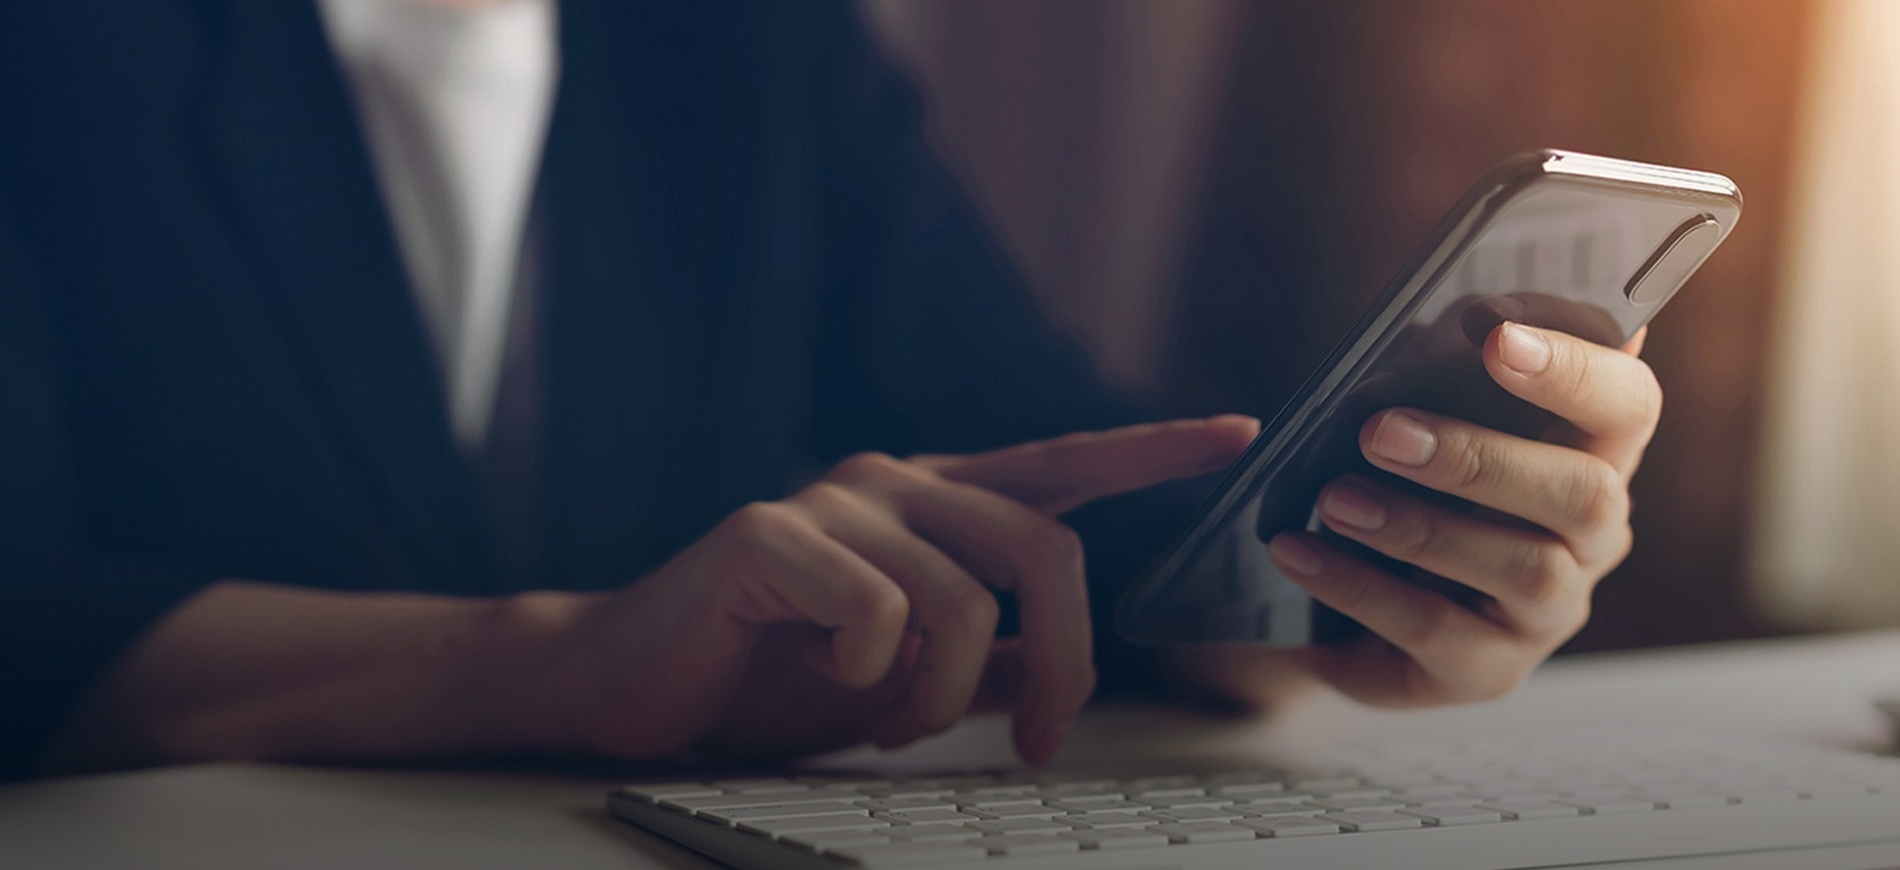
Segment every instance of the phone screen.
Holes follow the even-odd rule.
[[[1559,421],[1502,390],[1482,367],[1481,348],[1495,327],[1507,320],[1564,331],[1611,347],[1626,344],[1713,250],[1739,216],[1739,195],[1724,177],[1556,152],[1515,157],[1487,176],[1455,208],[1407,270],[1260,436],[1190,523],[1177,546],[1122,602],[1117,615],[1121,633],[1136,643],[1262,643],[1280,645],[1338,642],[1358,635],[1357,624],[1314,602],[1274,568],[1265,543],[1281,531],[1303,529],[1324,533],[1314,510],[1318,492],[1331,480],[1347,472],[1377,477],[1443,503],[1470,507],[1377,470],[1360,455],[1357,433],[1372,414],[1390,407],[1419,408],[1533,439],[1547,437]],[[1337,538],[1337,542],[1398,573],[1473,604],[1477,594]]]

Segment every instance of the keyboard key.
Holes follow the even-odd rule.
[[[1499,802],[1479,804],[1480,808],[1496,811],[1511,820],[1529,820],[1559,818],[1580,815],[1582,810],[1573,806],[1547,802]]]
[[[1175,787],[1144,788],[1128,789],[1127,798],[1134,801],[1149,801],[1161,799],[1205,797],[1204,789],[1198,786],[1177,786]]]
[[[1222,822],[1197,822],[1193,823],[1164,824],[1156,825],[1146,830],[1165,834],[1171,842],[1192,844],[1256,839],[1258,832],[1251,828]]]
[[[689,812],[698,812],[704,810],[728,810],[746,807],[771,807],[807,803],[841,802],[855,800],[859,795],[843,790],[811,790],[803,792],[790,794],[758,795],[732,795],[726,794],[704,797],[666,798],[659,801],[662,806]]]
[[[1727,806],[1730,802],[1727,798],[1719,795],[1690,793],[1686,794],[1655,794],[1646,793],[1637,795],[1667,809],[1695,809]]]
[[[982,836],[983,832],[955,824],[925,824],[915,825],[894,826],[875,830],[874,834],[885,837],[894,842],[960,842],[975,839]]]
[[[1627,796],[1616,798],[1584,799],[1564,799],[1559,802],[1580,808],[1593,815],[1609,815],[1652,811],[1657,808],[1655,803],[1644,799]]]
[[[729,824],[736,824],[741,822],[834,814],[864,814],[864,810],[851,804],[840,802],[778,804],[759,806],[749,806],[740,808],[696,811],[696,815]]]
[[[1072,774],[1054,773],[1044,773],[1028,777],[1026,781],[1034,783],[1044,788],[1054,789],[1077,788],[1086,789],[1113,788],[1119,782],[1111,778],[1077,776]]]
[[[1258,819],[1241,819],[1232,824],[1252,829],[1262,835],[1280,838],[1334,834],[1341,831],[1339,824],[1316,817],[1274,817]]]
[[[1298,794],[1285,795],[1268,797],[1257,797],[1245,800],[1237,801],[1234,805],[1248,812],[1256,812],[1268,807],[1285,806],[1305,806],[1314,798],[1310,795]]]
[[[988,836],[972,842],[989,850],[992,855],[1016,857],[1067,853],[1080,850],[1081,844],[1071,839],[1051,835],[1033,834],[1021,834],[1002,836]]]
[[[1251,805],[1236,808],[1243,810],[1245,817],[1282,817],[1315,816],[1327,811],[1323,807],[1304,803],[1293,804]]]
[[[815,832],[802,832],[782,835],[777,839],[781,843],[814,852],[824,852],[829,850],[865,846],[879,846],[891,844],[892,840],[863,831],[817,831]]]
[[[1460,793],[1452,793],[1447,795],[1426,797],[1407,797],[1403,799],[1408,807],[1453,806],[1467,806],[1485,802],[1484,798],[1476,795]]]
[[[1393,793],[1409,801],[1423,801],[1438,798],[1444,798],[1465,795],[1466,787],[1462,785],[1449,783],[1434,783],[1393,789]]]
[[[994,785],[957,791],[954,796],[957,800],[975,803],[1013,799],[1036,799],[1032,794],[1038,789],[1034,784],[1021,783],[1017,784]]]
[[[828,853],[852,862],[870,866],[898,866],[980,859],[989,856],[986,848],[972,844],[948,843],[890,843],[881,845],[865,845],[826,849]]]
[[[1278,782],[1254,782],[1215,786],[1207,791],[1213,794],[1228,797],[1240,797],[1269,794],[1286,791],[1285,786]]]
[[[1220,822],[1240,818],[1245,814],[1236,808],[1214,808],[1199,807],[1170,810],[1148,811],[1139,814],[1164,823]]]
[[[878,799],[913,798],[948,798],[956,792],[955,788],[931,785],[914,785],[894,784],[889,786],[860,788],[855,797]]]
[[[1410,808],[1400,811],[1404,814],[1418,817],[1430,824],[1440,826],[1452,826],[1474,824],[1494,823],[1503,821],[1503,815],[1496,811],[1470,806],[1447,805],[1426,807]]]
[[[874,787],[886,787],[892,784],[891,780],[839,774],[837,775],[820,775],[797,777],[796,781],[809,786],[852,789],[858,789]]]
[[[1406,805],[1404,801],[1389,797],[1361,797],[1357,798],[1329,799],[1316,799],[1310,803],[1328,810],[1344,812],[1355,811],[1394,811],[1402,808]]]
[[[1176,775],[1172,776],[1142,777],[1124,781],[1131,791],[1140,791],[1187,787],[1193,788],[1196,792],[1200,791],[1200,782],[1196,777]]]
[[[1359,787],[1363,785],[1362,781],[1356,777],[1346,776],[1334,776],[1303,779],[1292,782],[1290,790],[1305,791],[1347,789]]]
[[[959,793],[975,795],[993,795],[1020,794],[1032,791],[1039,787],[1036,783],[1025,781],[1003,781],[999,780],[983,785],[973,785],[965,788]]]
[[[1056,821],[1062,822],[1079,829],[1100,829],[1137,827],[1144,827],[1154,824],[1155,820],[1131,812],[1119,811],[1102,811],[1060,816],[1055,817]]]
[[[1047,803],[1060,802],[1076,803],[1085,802],[1108,802],[1124,800],[1125,796],[1121,789],[1091,789],[1061,792],[1044,789],[1039,789],[1032,795]]]
[[[1105,811],[1138,811],[1150,808],[1147,804],[1116,799],[1112,800],[1102,799],[1089,799],[1087,800],[1067,800],[1047,801],[1047,805],[1067,813],[1085,813]]]
[[[1231,798],[1204,795],[1195,797],[1184,797],[1164,798],[1140,801],[1146,803],[1150,808],[1158,810],[1168,810],[1198,807],[1220,807],[1233,805],[1235,801]]]
[[[1379,797],[1390,800],[1395,797],[1389,789],[1370,787],[1339,789],[1313,789],[1309,790],[1314,797],[1332,800],[1341,800]]]
[[[756,778],[754,779],[719,780],[712,781],[712,785],[728,792],[742,794],[764,794],[808,791],[810,786],[790,780],[777,778]]]
[[[1864,797],[1876,791],[1867,786],[1855,783],[1805,783],[1790,786],[1806,797],[1812,799],[1843,797]]]
[[[1389,811],[1359,811],[1322,814],[1318,819],[1335,823],[1347,831],[1364,832],[1385,831],[1421,827],[1425,824],[1420,818]]]
[[[926,809],[873,813],[873,817],[894,823],[910,824],[955,823],[974,822],[982,819],[978,816],[949,809],[934,809]]]
[[[822,815],[783,819],[772,819],[742,822],[738,824],[739,828],[748,832],[768,837],[794,833],[834,830],[856,830],[865,831],[890,827],[888,822],[863,815],[847,814],[826,814]]]
[[[714,797],[721,794],[720,790],[704,783],[690,782],[674,782],[670,783],[650,783],[629,785],[622,788],[619,792],[649,803],[657,803],[665,799],[686,798]]]
[[[1076,841],[1085,849],[1095,849],[1104,851],[1167,846],[1171,839],[1164,834],[1139,829],[1117,828],[1105,830],[1080,830],[1058,835]]]
[[[1077,829],[1072,825],[1052,819],[1020,819],[1011,819],[968,823],[966,827],[986,834],[1001,835],[1030,834],[1051,834],[1068,832]]]
[[[1047,818],[1062,814],[1061,810],[1038,803],[1032,804],[1010,804],[999,806],[989,805],[961,808],[964,810],[988,819]]]
[[[954,810],[958,806],[954,801],[946,797],[908,797],[904,798],[871,799],[855,801],[856,805],[872,812],[897,812],[927,810]]]

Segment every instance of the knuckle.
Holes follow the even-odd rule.
[[[1448,647],[1456,642],[1456,615],[1452,608],[1456,606],[1441,598],[1431,606],[1425,607],[1418,613],[1413,645],[1422,650],[1438,649]]]
[[[1415,563],[1428,560],[1439,552],[1444,546],[1441,524],[1429,510],[1415,512],[1403,522],[1397,532],[1394,546],[1397,551],[1393,555],[1405,561]]]
[[[1572,396],[1587,396],[1596,382],[1595,362],[1589,353],[1580,352],[1568,342],[1560,341],[1553,344],[1557,349],[1557,367],[1566,373],[1562,383]]]
[[[1611,551],[1611,568],[1623,563],[1630,556],[1634,549],[1635,537],[1633,526],[1627,518],[1616,526],[1614,545]]]
[[[868,451],[854,454],[839,462],[834,471],[838,477],[848,480],[860,480],[879,479],[902,473],[907,466],[904,462],[886,453],[874,451]]]
[[[1561,635],[1557,640],[1557,645],[1561,645],[1581,632],[1588,624],[1593,614],[1593,603],[1590,597],[1586,595],[1581,597],[1572,608],[1570,618],[1562,627]]]
[[[1349,614],[1362,611],[1372,594],[1373,580],[1362,571],[1344,571],[1337,579],[1338,585],[1338,609]]]
[[[796,525],[796,519],[791,508],[781,503],[765,501],[756,501],[744,505],[732,513],[722,524],[729,531],[742,537],[755,538],[785,534]]]
[[[1574,578],[1563,551],[1556,543],[1522,548],[1513,556],[1512,577],[1519,594],[1527,603],[1536,608],[1554,607],[1570,596]]]
[[[1000,620],[1001,610],[997,598],[986,588],[972,581],[961,584],[951,598],[952,618],[957,626],[974,634],[993,634]]]
[[[1606,461],[1591,457],[1568,479],[1564,495],[1566,513],[1587,528],[1607,527],[1623,522],[1627,514],[1625,488],[1620,473]]]
[[[1647,429],[1653,429],[1660,421],[1663,412],[1664,394],[1661,384],[1652,367],[1645,363],[1638,363],[1639,376],[1638,393],[1641,397],[1641,401],[1639,422]]]
[[[1079,534],[1065,524],[1049,520],[1038,525],[1031,539],[1031,545],[1038,564],[1059,565],[1065,570],[1073,569],[1079,572],[1083,558],[1083,544]]]
[[[1483,439],[1462,434],[1445,438],[1446,444],[1446,473],[1454,486],[1463,491],[1475,491],[1489,488],[1496,478],[1500,461],[1494,448]]]
[[[910,614],[910,601],[900,588],[890,582],[860,584],[856,591],[855,607],[867,625],[883,630],[900,630],[907,624]]]
[[[830,480],[820,480],[806,487],[800,494],[800,500],[819,508],[836,508],[845,504],[853,498],[850,491],[846,486]]]

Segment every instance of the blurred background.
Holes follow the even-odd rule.
[[[1719,171],[1739,182],[1748,206],[1738,230],[1654,325],[1647,352],[1668,394],[1664,423],[1635,486],[1637,550],[1599,592],[1596,617],[1572,649],[1625,648],[1900,623],[1900,294],[1900,4],[1877,0],[1409,0],[1260,0],[862,0],[868,16],[929,96],[937,146],[966,181],[1028,273],[1051,316],[1087,346],[1106,375],[1168,412],[1273,411],[1359,314],[1465,186],[1506,153],[1548,146]]]

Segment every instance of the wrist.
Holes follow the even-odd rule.
[[[474,653],[469,656],[458,680],[469,703],[469,714],[490,725],[494,749],[572,751],[586,747],[580,735],[578,707],[584,695],[582,672],[575,659],[573,635],[579,622],[599,596],[555,591],[532,591],[489,601],[474,618]]]

